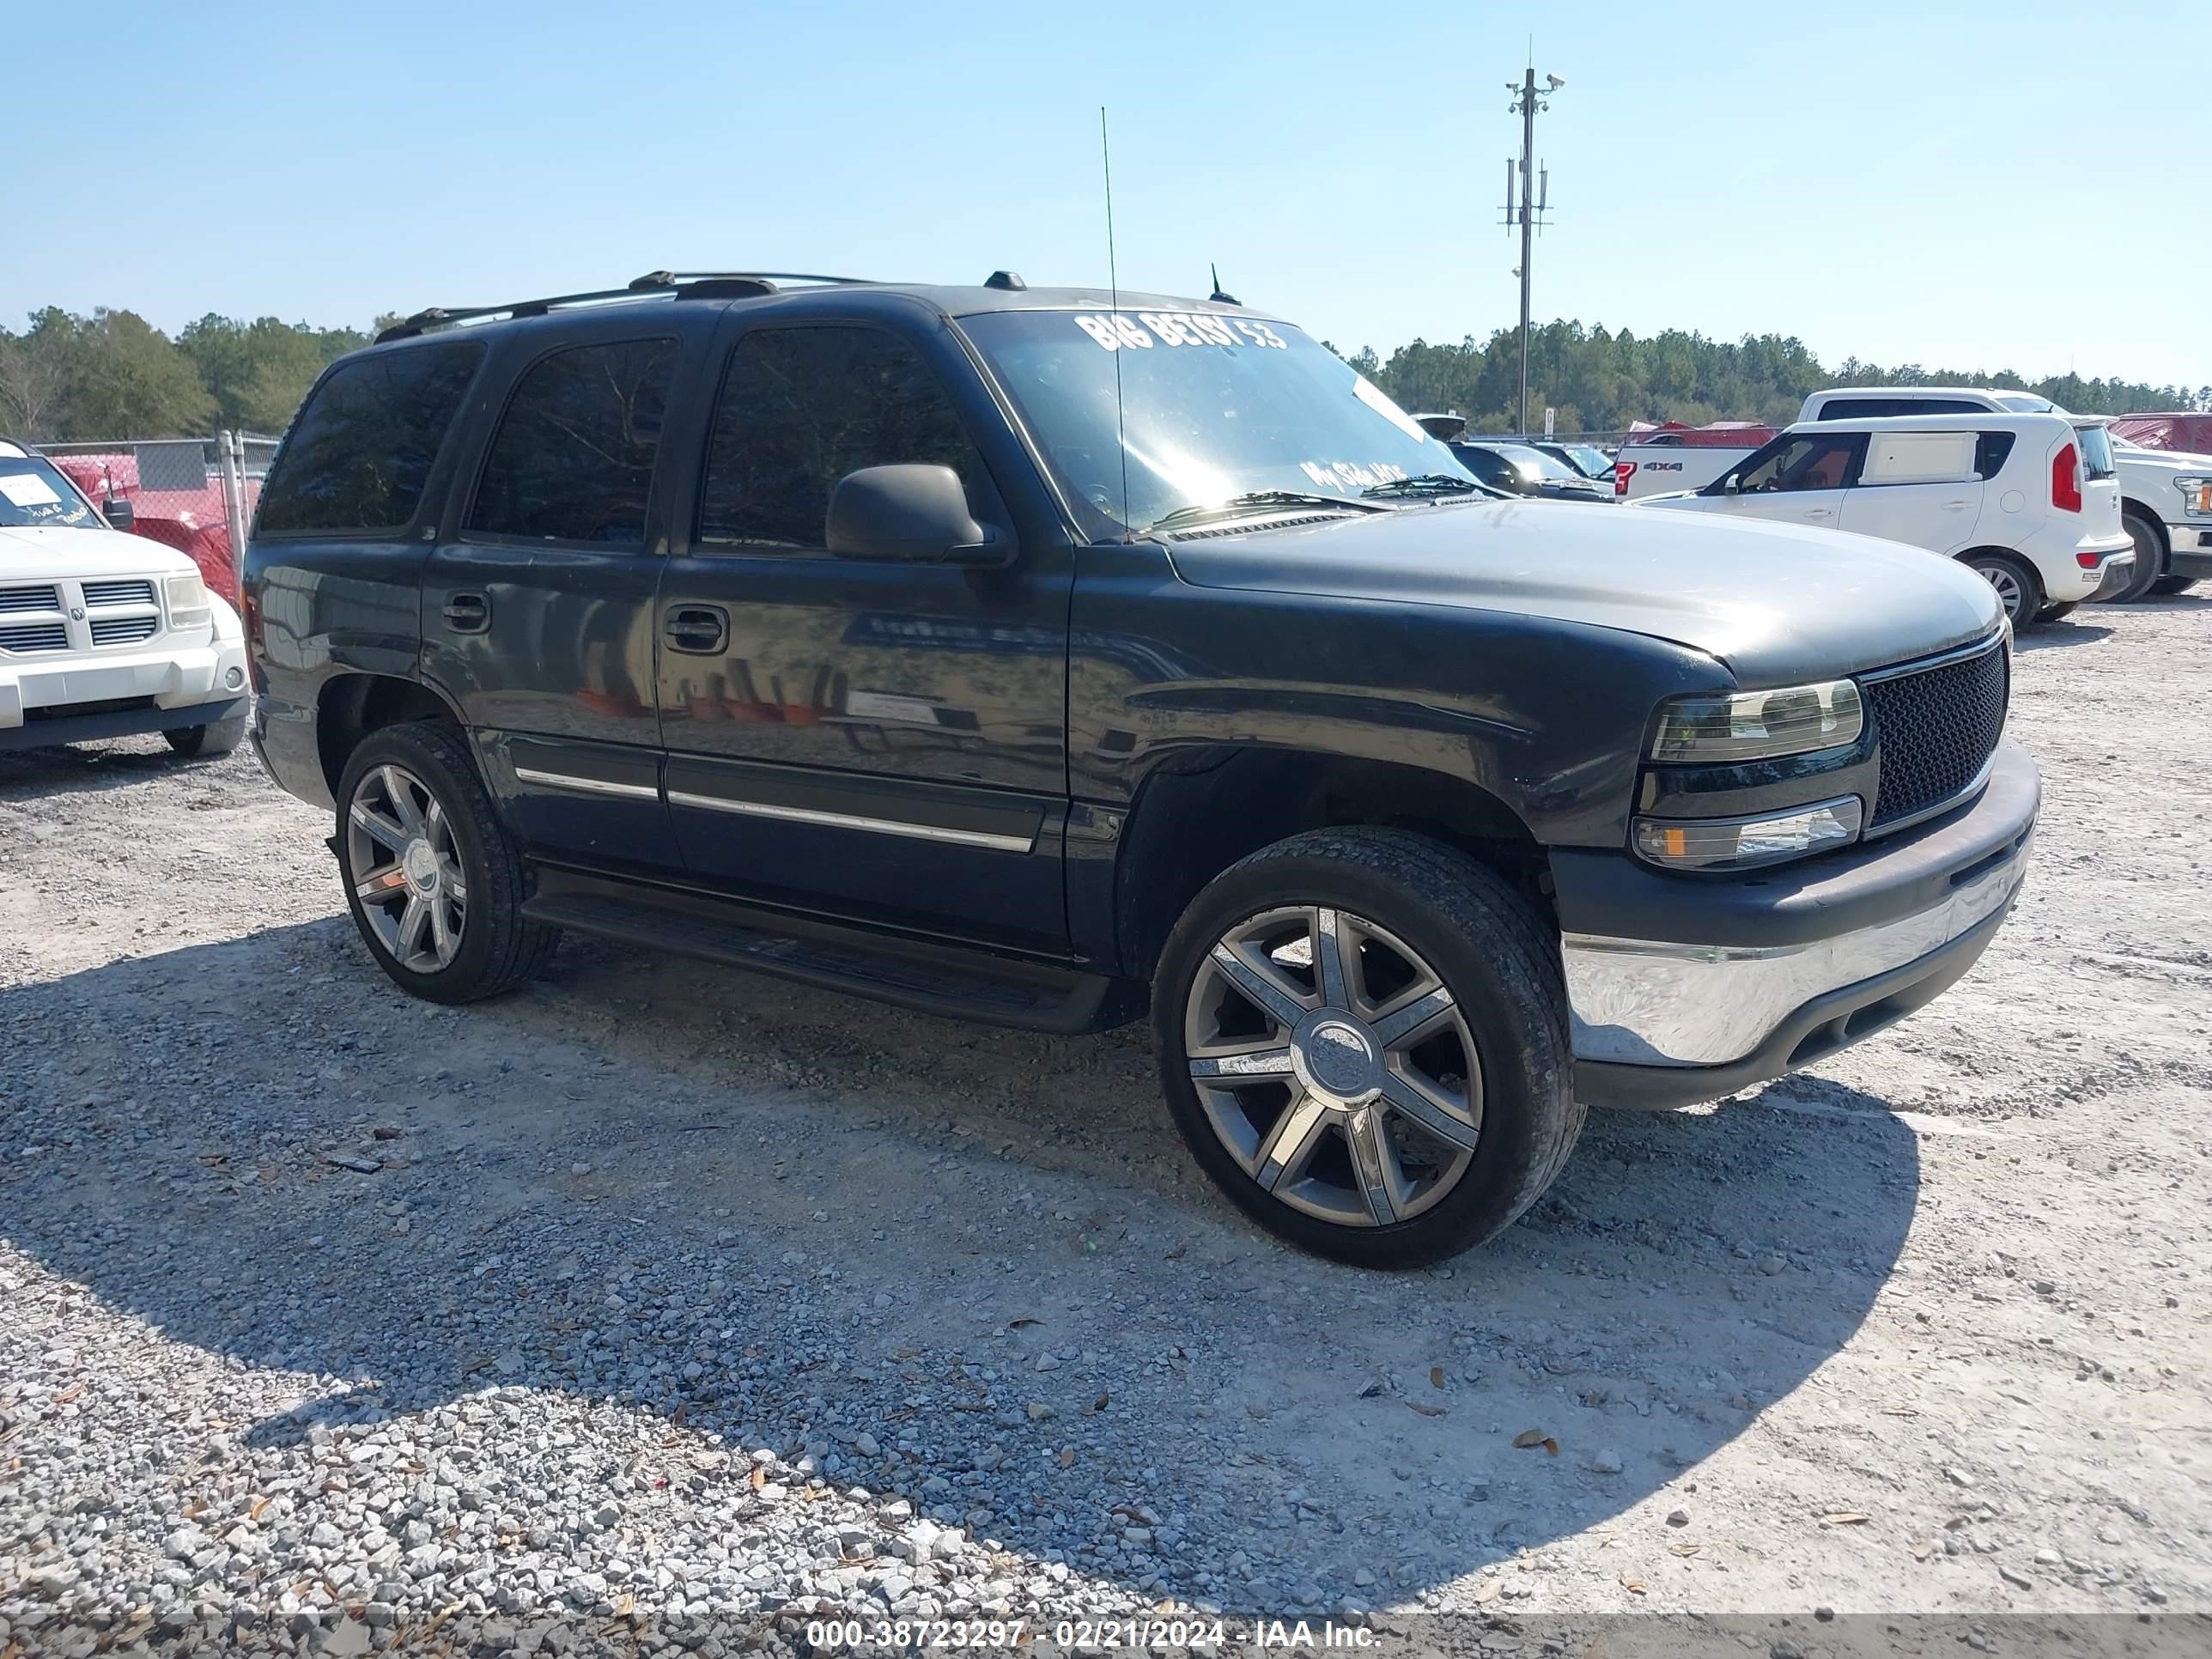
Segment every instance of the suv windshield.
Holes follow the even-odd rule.
[[[1993,400],[2008,410],[2030,413],[2058,412],[2057,406],[2050,400],[2033,394],[2016,393],[1998,393]]]
[[[1285,491],[1358,502],[1363,490],[1419,475],[1467,476],[1451,452],[1347,365],[1294,326],[1211,313],[1024,311],[972,314],[960,321],[1018,405],[1047,460],[1097,536],[1146,529],[1177,509],[1225,505],[1259,492]]]
[[[102,527],[98,515],[66,477],[41,457],[0,453],[0,528],[72,526],[92,528]]]
[[[1588,482],[1585,477],[1567,463],[1534,447],[1510,443],[1494,443],[1485,446],[1497,454],[1505,459],[1523,476],[1545,481],[1581,483]]]

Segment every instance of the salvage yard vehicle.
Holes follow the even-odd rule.
[[[258,750],[285,789],[331,811],[343,896],[378,967],[415,995],[458,1004],[510,989],[538,970],[563,928],[675,951],[931,1012],[1054,1033],[1102,1029],[1150,1012],[1167,1106],[1197,1161],[1248,1215],[1306,1249],[1377,1267],[1429,1262],[1492,1237],[1529,1206],[1564,1166],[1590,1103],[1662,1107],[1717,1098],[1814,1061],[1899,1019],[1956,981],[1991,941],[2024,877],[2040,790],[2034,763],[2004,736],[2011,638],[1990,586],[1949,561],[1812,528],[1654,513],[1576,514],[1482,491],[1418,423],[1300,329],[1237,304],[1027,286],[1008,271],[972,288],[658,271],[623,289],[414,316],[323,373],[272,465],[246,563]]]
[[[1507,494],[1552,500],[1610,503],[1613,498],[1610,483],[1598,484],[1572,465],[1529,444],[1504,440],[1479,439],[1452,441],[1448,446],[1454,459],[1482,483]]]
[[[2095,597],[2126,601],[2152,592],[2178,592],[2212,572],[2212,465],[2200,456],[2157,454],[2138,445],[2111,443],[2122,520],[2135,550],[2135,567],[2125,582]],[[2032,392],[1971,387],[1878,387],[1835,388],[1809,395],[1801,410],[1800,422],[1978,412],[2068,414],[2049,399]],[[2105,417],[2070,417],[2082,424]]]
[[[237,613],[205,587],[196,565],[180,551],[112,528],[71,480],[27,444],[0,438],[0,752],[159,731],[180,756],[215,756],[231,752],[245,737],[248,696],[243,631]]]
[[[1646,497],[1632,504],[1645,509],[1693,511],[1820,526],[1908,544],[1955,559],[1990,582],[2014,627],[2057,619],[2103,589],[2125,586],[2136,552],[2122,524],[2108,436],[2095,422],[2049,414],[1986,413],[1829,421],[1795,427],[1740,460],[1701,489]]]

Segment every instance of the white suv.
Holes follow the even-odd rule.
[[[159,731],[179,755],[228,753],[242,739],[248,708],[247,672],[240,619],[228,605],[206,590],[195,564],[166,544],[113,531],[67,477],[27,446],[0,438],[0,751]]]
[[[2136,550],[2136,564],[2126,584],[2100,596],[2107,600],[2129,601],[2151,592],[2177,592],[2212,574],[2212,457],[2154,451],[2114,438],[2112,448],[2124,522]],[[1808,396],[1798,416],[1801,422],[1989,411],[2066,415],[2066,411],[2036,393],[1972,387],[1864,386],[1831,389]]]
[[[1644,497],[1632,507],[1712,512],[1813,525],[1914,544],[1959,560],[1990,580],[2015,628],[2061,617],[2108,582],[2125,582],[2135,545],[2123,525],[2108,434],[2095,422],[2049,414],[1976,414],[1822,422],[1793,427],[1740,461],[1701,490]]]

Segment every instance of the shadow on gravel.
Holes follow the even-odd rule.
[[[187,758],[176,755],[160,736],[129,739],[129,748],[118,742],[41,747],[0,753],[0,801],[34,801],[43,797],[131,786],[150,775],[189,772],[217,765],[225,757]]]
[[[2088,644],[2110,638],[2114,629],[2106,625],[2063,620],[2035,626],[2015,635],[2015,653],[2026,653],[2046,649]]]
[[[1486,1249],[1425,1274],[1367,1275],[1285,1253],[1247,1228],[1191,1173],[1156,1101],[1141,1039],[1054,1042],[960,1027],[720,971],[571,944],[550,981],[502,1002],[444,1012],[405,1000],[370,968],[341,920],[269,931],[0,991],[0,1030],[50,1032],[54,1066],[0,1073],[38,1091],[1,1102],[0,1235],[55,1273],[208,1353],[280,1377],[253,1391],[253,1443],[290,1445],[322,1424],[384,1420],[496,1385],[602,1401],[659,1420],[654,1443],[811,1450],[832,1486],[900,1492],[1031,1559],[1057,1559],[1132,1586],[1279,1605],[1311,1586],[1348,1596],[1363,1569],[1386,1578],[1362,1599],[1421,1588],[1649,1505],[1636,1523],[1660,1528],[1680,1482],[1847,1344],[1890,1275],[1912,1218],[1920,1172],[1914,1136],[1872,1097],[1801,1079],[1714,1112],[1596,1115],[1567,1174],[1524,1222]],[[744,1505],[743,1460],[729,1474],[679,1475],[662,1502]],[[545,1423],[492,1420],[477,1459],[529,1465]],[[326,1162],[330,1153],[390,1162],[369,1174]],[[1158,1522],[1145,1539],[1116,1504],[1142,1506]]]

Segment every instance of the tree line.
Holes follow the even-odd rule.
[[[267,317],[248,321],[208,313],[170,338],[131,310],[97,309],[87,317],[52,307],[33,313],[21,332],[0,329],[0,430],[38,442],[190,436],[225,429],[281,434],[321,368],[368,341],[374,329],[319,328]],[[1531,410],[1553,406],[1559,432],[1620,432],[1635,421],[1747,419],[1786,425],[1809,392],[1835,385],[1963,384],[2033,391],[2076,413],[2112,413],[2212,407],[2212,386],[2189,388],[2067,374],[2030,382],[2014,372],[1878,366],[1850,357],[1831,370],[1795,337],[1750,335],[1733,343],[1676,330],[1644,337],[1562,319],[1532,331],[1529,371]],[[1346,358],[1411,411],[1459,411],[1476,431],[1511,431],[1517,422],[1518,331],[1501,328],[1480,343],[1471,335],[1455,345],[1413,341],[1382,359],[1370,347]]]
[[[319,328],[266,317],[248,322],[210,313],[186,325],[173,339],[130,310],[97,309],[86,317],[52,306],[32,313],[20,333],[0,328],[0,432],[41,442],[207,435],[223,428],[270,434],[282,433],[320,369],[335,358],[368,343],[371,334],[350,328]]]
[[[1728,418],[1788,425],[1810,392],[1834,386],[1964,385],[2033,392],[2075,413],[2100,414],[2212,408],[2212,386],[2188,388],[2066,374],[2032,381],[2010,370],[1933,368],[1914,362],[1887,368],[1850,356],[1831,369],[1795,337],[1747,336],[1732,343],[1674,329],[1644,337],[1563,319],[1532,330],[1528,368],[1530,424],[1540,427],[1541,410],[1551,406],[1559,432],[1615,433],[1637,422],[1680,421],[1691,426]],[[1500,328],[1482,342],[1469,336],[1455,345],[1415,341],[1381,358],[1369,348],[1346,358],[1411,412],[1458,412],[1479,432],[1513,432],[1518,424],[1518,329]]]

